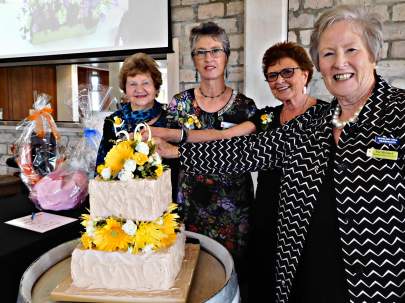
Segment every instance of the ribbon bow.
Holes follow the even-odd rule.
[[[60,136],[56,128],[56,126],[53,120],[52,114],[53,110],[48,107],[43,108],[43,109],[35,111],[33,114],[29,115],[27,119],[31,121],[34,121],[36,126],[36,133],[39,138],[44,138],[45,134],[44,127],[44,120],[46,120],[51,129],[51,131],[54,136],[56,140],[59,140]]]

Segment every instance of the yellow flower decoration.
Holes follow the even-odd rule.
[[[136,251],[142,250],[145,246],[150,245],[151,245],[155,248],[159,246],[159,240],[165,236],[159,229],[156,225],[150,222],[142,222],[139,227],[136,234],[135,235],[135,242],[134,240],[135,245],[134,247]]]
[[[97,172],[100,176],[102,171],[105,167],[105,165],[101,164],[97,166]]]
[[[114,124],[117,126],[121,125],[122,121],[122,119],[120,117],[116,116],[114,118]]]
[[[81,225],[86,227],[88,223],[89,220],[90,222],[91,218],[89,214],[82,214],[81,217],[83,221],[82,220]]]
[[[94,242],[96,248],[106,251],[123,250],[128,250],[128,244],[131,240],[131,237],[122,230],[122,224],[116,220],[111,218],[107,220],[107,224],[100,229],[95,231]]]
[[[116,176],[123,167],[124,164],[126,160],[132,158],[134,154],[134,152],[132,146],[133,141],[121,141],[110,150],[107,154],[105,158],[105,167],[110,167],[112,176]]]
[[[87,235],[89,234],[85,233],[83,234],[82,234],[81,238],[81,242],[84,248],[87,249],[91,249],[92,247],[92,238]]]
[[[155,172],[157,177],[160,177],[163,173],[163,165],[161,164],[159,164],[156,169]]]
[[[176,241],[176,234],[179,230],[179,217],[175,211],[178,205],[171,203],[164,214],[160,217],[151,222],[141,221],[134,222],[137,225],[136,232],[133,236],[127,234],[122,228],[126,221],[114,217],[102,218],[91,218],[89,214],[82,215],[83,222],[81,224],[86,226],[89,221],[94,222],[94,230],[91,236],[86,232],[81,236],[81,242],[86,249],[94,249],[106,251],[128,251],[128,249],[134,254],[141,252],[146,246],[150,246],[155,250],[168,247]]]
[[[273,114],[272,112],[269,114],[263,114],[260,116],[261,122],[261,123],[265,125],[269,123],[273,120]]]
[[[137,152],[132,156],[133,160],[135,160],[136,164],[139,165],[144,165],[148,160],[148,156],[142,153],[138,152]]]

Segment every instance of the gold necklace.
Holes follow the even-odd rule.
[[[206,98],[214,99],[219,97],[222,96],[225,92],[227,88],[226,85],[224,89],[220,94],[219,94],[215,96],[211,96],[205,95],[202,91],[200,87],[198,87],[198,89],[201,95]]]

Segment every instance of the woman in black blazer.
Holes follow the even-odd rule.
[[[374,71],[383,46],[382,25],[378,18],[361,7],[349,6],[338,6],[322,14],[316,23],[311,38],[310,52],[315,65],[322,75],[327,88],[335,97],[331,104],[316,105],[300,116],[280,128],[254,135],[208,143],[188,144],[172,147],[161,141],[159,148],[161,155],[168,157],[179,157],[182,167],[191,173],[230,173],[261,170],[274,167],[282,169],[281,190],[277,225],[276,290],[276,302],[405,302],[405,91],[391,86]]]

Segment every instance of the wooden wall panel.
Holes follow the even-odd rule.
[[[33,91],[37,91],[37,93],[45,93],[51,96],[50,103],[51,101],[51,106],[53,110],[53,116],[56,120],[57,114],[57,100],[56,77],[56,66],[32,66],[32,87]]]
[[[3,120],[21,120],[28,116],[29,110],[33,107],[34,97],[34,91],[41,93],[45,93],[51,96],[51,105],[54,111],[54,117],[56,117],[57,104],[56,71],[56,66],[52,65],[47,66],[37,66],[15,67],[8,67],[0,68],[0,105],[3,109]]]
[[[3,120],[10,120],[11,117],[9,107],[9,103],[8,84],[7,69],[5,68],[0,68],[0,108],[2,108],[3,112]]]
[[[25,118],[28,114],[31,107],[32,109],[33,100],[32,71],[32,67],[12,67],[8,69],[8,84],[9,98],[11,107],[12,115],[12,120],[21,120]]]

